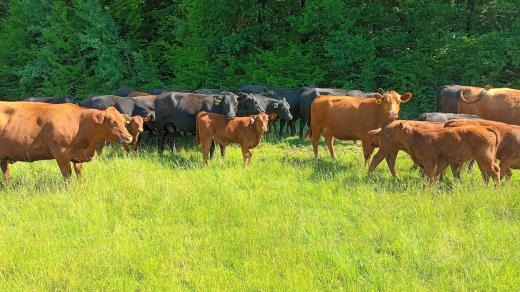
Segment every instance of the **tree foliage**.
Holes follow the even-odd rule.
[[[232,88],[241,84],[254,83],[277,87],[295,87],[311,84],[324,87],[371,90],[378,87],[413,92],[415,96],[410,106],[404,107],[404,116],[411,117],[421,112],[435,110],[435,97],[438,86],[445,84],[468,84],[482,86],[489,83],[495,86],[520,87],[520,0],[470,0],[464,1],[390,0],[386,1],[296,0],[287,1],[267,0],[113,0],[9,0],[0,5],[0,98],[15,99],[37,95],[85,95],[112,92],[121,85],[133,86],[143,90],[156,87],[191,89],[206,87]]]

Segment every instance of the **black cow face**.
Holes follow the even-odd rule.
[[[265,112],[265,109],[259,101],[252,95],[245,93],[239,93],[238,98],[238,106],[237,115],[240,116],[244,116],[258,114],[262,112]]]
[[[272,112],[276,113],[276,115],[282,119],[287,121],[292,120],[292,116],[290,112],[290,106],[288,102],[284,99],[277,101],[272,104],[273,110]]]
[[[230,92],[224,92],[223,95],[221,102],[221,113],[225,115],[227,120],[232,120],[236,118],[236,116],[238,105],[238,96]]]

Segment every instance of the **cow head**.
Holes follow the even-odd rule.
[[[287,102],[285,98],[281,99],[283,100],[278,100],[272,103],[271,106],[271,112],[275,113],[276,115],[282,119],[287,121],[292,120],[292,116],[290,112],[290,106],[288,102]]]
[[[138,116],[134,116],[132,117],[128,117],[126,123],[126,127],[129,133],[134,137],[138,136],[140,134],[144,131],[144,124],[149,121],[149,117],[145,116],[146,117]]]
[[[252,114],[257,114],[263,112],[265,112],[265,108],[262,105],[254,95],[246,93],[238,93],[238,104],[237,115],[240,116],[246,116]]]
[[[103,111],[99,110],[94,113],[92,117],[95,124],[100,125],[101,129],[101,133],[104,139],[114,143],[129,143],[132,141],[132,137],[126,128],[127,123],[127,119],[122,115],[113,107],[109,107]]]
[[[257,115],[251,115],[250,117],[250,121],[251,125],[255,126],[256,130],[259,135],[263,135],[268,129],[268,123],[276,118],[276,114],[273,113],[268,115],[264,113],[261,113]]]
[[[221,101],[220,102],[220,113],[224,115],[225,115],[226,119],[228,120],[232,120],[236,118],[236,116],[238,105],[238,96],[234,94],[231,92],[223,92]]]
[[[412,98],[412,94],[408,92],[402,95],[401,95],[394,91],[389,91],[383,94],[378,93],[374,93],[374,97],[376,101],[376,103],[380,105],[382,110],[385,114],[388,120],[396,120],[398,117],[400,109],[400,104],[407,102]]]

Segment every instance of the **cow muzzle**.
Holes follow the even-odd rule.
[[[132,136],[124,136],[126,137],[121,137],[119,138],[119,142],[122,144],[127,144],[131,143],[133,139]]]

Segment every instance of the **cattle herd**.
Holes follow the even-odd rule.
[[[315,158],[319,158],[319,140],[323,135],[332,158],[336,158],[333,140],[361,140],[365,163],[370,174],[384,158],[392,174],[396,177],[395,162],[399,150],[407,153],[428,181],[441,179],[449,165],[455,178],[460,178],[461,167],[466,161],[476,162],[485,182],[491,177],[496,183],[512,175],[512,169],[520,168],[520,90],[500,88],[448,85],[440,87],[437,98],[439,112],[422,114],[417,121],[398,119],[401,104],[409,101],[413,94],[379,89],[375,92],[309,87],[294,89],[272,88],[254,85],[245,85],[234,91],[215,89],[200,89],[194,92],[174,90],[155,90],[141,92],[126,88],[119,89],[115,95],[92,96],[82,100],[72,97],[33,97],[14,102],[0,101],[0,164],[5,177],[9,177],[9,164],[19,161],[28,162],[55,159],[64,177],[69,178],[72,173],[71,162],[78,180],[81,176],[82,163],[90,161],[96,152],[101,155],[105,143],[121,143],[128,152],[131,148],[137,151],[141,132],[148,131],[156,137],[159,153],[163,153],[165,146],[169,146],[174,154],[177,150],[176,142],[179,135],[187,133],[195,134],[197,143],[201,145],[204,164],[214,156],[215,144],[219,144],[222,157],[228,144],[240,144],[245,164],[249,164],[252,156],[251,150],[259,144],[265,132],[279,125],[278,135],[297,135],[296,123],[299,119],[299,139],[310,136]],[[376,147],[379,151],[371,158]]]

